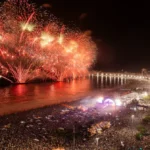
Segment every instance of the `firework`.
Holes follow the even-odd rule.
[[[96,50],[96,46],[92,40],[90,35],[69,29],[61,23],[53,16],[47,19],[47,13],[44,12],[43,14],[37,9],[36,9],[35,5],[31,4],[26,0],[8,0],[4,2],[0,8],[0,68],[0,72],[1,76],[6,77],[13,77],[14,82],[20,83],[24,83],[32,80],[36,78],[40,78],[43,79],[48,78],[56,80],[62,80],[69,77],[75,78],[84,74],[87,73],[89,67],[91,66],[95,59]]]

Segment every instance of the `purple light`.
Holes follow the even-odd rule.
[[[109,99],[104,100],[104,104],[113,105],[116,103],[111,99],[107,98]]]

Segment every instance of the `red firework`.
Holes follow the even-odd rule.
[[[41,14],[40,10],[36,10],[35,5],[29,4],[27,0],[8,0],[3,3],[0,9],[0,72],[1,76],[6,77],[12,76],[16,83],[24,83],[32,80],[36,78],[40,78],[43,79],[48,78],[56,80],[62,80],[69,77],[76,78],[74,77],[80,76],[88,72],[88,68],[91,66],[95,59],[96,51],[96,46],[89,35],[81,32],[72,30],[61,24],[55,17],[51,17],[48,21],[45,21]]]

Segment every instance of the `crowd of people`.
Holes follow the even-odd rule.
[[[149,109],[136,111],[125,107],[120,107],[116,110],[112,109],[109,109],[109,107],[104,108],[100,106],[90,107],[84,110],[83,107],[79,107],[79,102],[74,102],[63,105],[56,105],[37,109],[4,116],[0,117],[0,149],[13,150],[54,150],[59,148],[66,150],[124,150],[129,149],[127,150],[139,149],[146,150],[150,149],[150,138],[146,137],[143,141],[136,141],[135,135],[137,132],[136,126],[140,123],[143,115],[148,113]],[[93,125],[99,122],[104,122],[102,121],[106,121],[110,122],[110,127],[106,129],[102,130],[101,134],[90,135],[89,130]],[[134,114],[134,118],[130,117]]]

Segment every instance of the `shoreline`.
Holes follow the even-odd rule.
[[[58,106],[64,103],[70,104],[73,103],[71,104],[76,103],[78,103],[83,99],[86,97],[83,97],[76,100],[70,101],[65,101],[58,103],[51,104],[49,105],[45,105],[41,107],[38,107],[26,109],[14,112],[9,112],[0,114],[0,117],[7,116],[15,114],[24,113],[25,111],[25,113],[36,110],[37,108],[37,110],[41,109],[48,108],[55,106]],[[139,82],[135,82],[135,80],[131,80],[128,84],[122,85],[116,86],[118,87],[109,88],[105,88],[100,90],[100,93],[104,93],[104,95],[106,91],[110,91],[110,93],[111,93],[115,92],[121,88],[125,88],[128,87],[129,89],[133,88],[137,86],[141,86],[141,83]],[[142,86],[144,85],[143,83],[145,82],[141,81],[142,82]],[[92,97],[94,94],[95,93],[92,93]],[[97,91],[96,89],[95,94]],[[131,83],[133,82],[134,84]],[[149,90],[150,92],[150,87]],[[35,84],[37,84],[36,82]],[[147,89],[147,86],[146,87]]]
[[[69,104],[73,105],[71,104],[77,104],[75,105],[79,104],[80,100],[81,102],[84,97],[81,98],[76,100],[63,102],[58,103],[49,105],[46,105],[41,107],[33,108],[25,110],[15,112],[3,114],[0,114],[0,118],[4,116],[7,117],[5,116],[16,115],[22,113],[26,113],[38,110],[42,109],[41,110],[53,107],[57,107],[63,104]],[[126,88],[126,86],[131,86],[127,88],[130,88],[128,89],[135,87],[135,84],[132,84],[132,80],[129,84],[125,85],[112,88],[101,89],[103,90],[100,92],[105,93],[106,91],[110,91],[111,93],[115,92],[115,91],[120,89],[121,87]],[[136,83],[136,86],[140,85],[141,87],[141,83]],[[94,94],[93,92],[92,96]],[[150,88],[149,89],[150,91]]]
[[[17,103],[11,107],[11,104],[7,103],[9,104],[6,103],[6,106],[8,106],[8,108],[6,107],[8,109],[5,109],[5,104],[1,103],[3,104],[0,106],[1,111],[0,109],[0,117],[5,115],[6,116],[12,114],[20,113],[22,112],[26,112],[32,110],[48,107],[55,105],[60,105],[64,103],[73,103],[78,102],[87,97],[92,96],[90,97],[97,96],[98,92],[100,95],[100,93],[104,95],[109,92],[110,93],[112,93],[116,91],[125,85],[120,85],[116,87],[111,87],[99,89],[95,89],[94,91],[91,91],[87,94],[89,95],[80,95],[82,96],[75,98],[77,99],[72,99],[71,101],[69,100],[64,101],[66,100],[61,101],[63,102],[59,101],[60,102],[51,101],[51,104],[45,104],[41,105],[40,102],[38,107],[38,105],[34,107],[35,106],[31,105],[26,104],[30,101],[23,101],[24,105],[22,106],[25,106],[16,110],[15,111],[15,107],[20,107],[21,103]],[[50,83],[45,83],[48,84]],[[31,101],[32,103],[32,100]]]

